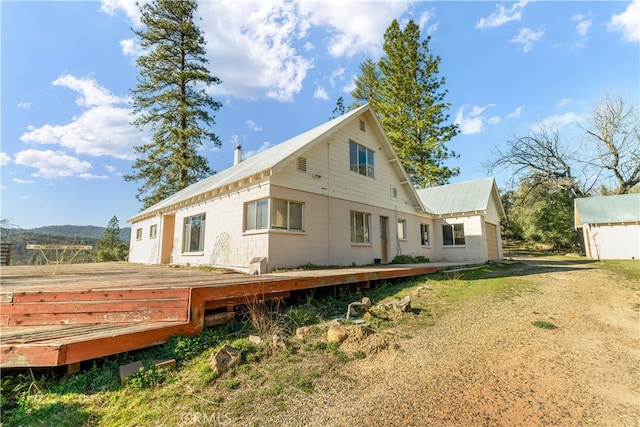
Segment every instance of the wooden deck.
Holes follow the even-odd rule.
[[[0,364],[1,368],[18,367],[50,367],[77,364],[82,361],[160,344],[167,341],[173,335],[195,335],[204,329],[206,310],[232,311],[234,307],[250,300],[289,296],[292,291],[338,285],[359,283],[366,287],[372,282],[435,273],[438,268],[432,265],[391,266],[291,272],[278,274],[250,275],[226,271],[205,271],[194,268],[173,268],[165,266],[147,266],[124,263],[97,263],[54,266],[3,266],[0,272]]]

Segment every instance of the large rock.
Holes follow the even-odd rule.
[[[344,341],[348,336],[348,332],[343,326],[338,324],[334,324],[328,329],[327,334],[327,341],[331,343],[333,342],[340,343]]]
[[[219,352],[214,355],[211,362],[211,366],[213,370],[219,374],[222,374],[227,371],[238,365],[241,359],[241,352],[228,345],[224,345]]]
[[[308,326],[305,326],[297,328],[295,333],[296,337],[300,339],[304,339],[305,337],[309,336],[311,331],[309,327]]]
[[[411,311],[411,298],[412,297],[408,296],[396,302],[395,302],[393,306],[396,312],[401,313],[403,313]]]
[[[352,317],[360,317],[366,313],[368,309],[368,308],[364,303],[360,302],[351,302],[348,307],[346,318],[349,319]]]
[[[371,301],[369,297],[363,297],[361,301],[361,302],[367,309],[371,308],[372,304]]]

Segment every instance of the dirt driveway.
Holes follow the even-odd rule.
[[[617,279],[590,264],[530,259],[517,266],[522,276],[535,284],[537,291],[506,299],[479,298],[463,304],[436,320],[436,326],[412,329],[399,345],[362,360],[350,362],[344,368],[345,381],[319,384],[315,392],[294,401],[287,412],[265,421],[265,425],[361,426],[637,426],[640,415],[640,325],[639,321],[640,283]],[[531,325],[536,319],[550,322],[559,327],[554,330],[542,329]]]

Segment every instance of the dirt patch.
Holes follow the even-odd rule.
[[[531,259],[523,263],[520,273],[535,283],[538,291],[506,299],[478,298],[462,304],[438,319],[435,326],[408,330],[408,337],[395,341],[386,337],[387,350],[369,353],[365,359],[349,362],[341,373],[346,381],[319,381],[313,393],[299,396],[287,411],[261,421],[260,425],[319,426],[341,425],[362,426],[459,426],[561,425],[566,426],[637,426],[639,417],[640,377],[640,338],[638,304],[640,300],[640,283],[621,281],[588,264],[543,261]],[[345,345],[360,349],[369,340],[381,334],[365,334]],[[532,325],[536,320],[552,323],[558,329],[543,329]]]

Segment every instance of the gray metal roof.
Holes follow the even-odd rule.
[[[154,214],[179,203],[210,191],[217,189],[262,172],[268,172],[282,163],[286,163],[313,142],[330,133],[336,132],[351,119],[372,108],[366,103],[365,105],[316,127],[244,160],[241,162],[198,182],[191,185],[150,207],[140,212],[127,221],[131,222],[136,219]]]
[[[456,183],[422,189],[418,189],[417,192],[427,212],[439,215],[445,215],[455,213],[486,211],[491,197],[491,194],[494,189],[498,197],[497,189],[494,178],[484,178],[476,180]],[[500,215],[504,217],[504,213],[500,203]]]
[[[613,223],[636,222],[640,222],[640,193],[628,194],[574,199],[575,210],[574,215],[575,228],[579,227],[584,224],[602,224]]]

